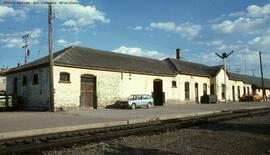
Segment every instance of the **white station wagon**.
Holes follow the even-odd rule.
[[[144,94],[132,94],[134,95],[130,95],[127,99],[128,100],[120,100],[118,103],[120,107],[125,108],[123,107],[128,107],[132,109],[136,109],[136,107],[145,107],[149,108],[153,106],[154,102],[152,97],[150,95]]]

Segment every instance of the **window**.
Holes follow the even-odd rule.
[[[246,88],[244,86],[243,89],[244,95],[246,95]]]
[[[258,92],[260,92],[260,89],[258,89]]]
[[[216,94],[213,92],[215,92],[215,88],[213,87],[216,85],[212,84],[211,83],[210,90],[210,94],[212,95]]]
[[[25,86],[27,85],[27,76],[23,76],[22,85]]]
[[[225,99],[225,88],[226,90],[225,84],[222,84],[222,92],[221,93],[222,99]]]
[[[185,82],[185,99],[190,99],[189,85],[189,82]]]
[[[250,92],[249,87],[247,87],[247,93],[249,96]]]
[[[62,72],[61,71],[60,76],[59,82],[70,83],[70,74],[66,72]]]
[[[203,85],[203,95],[207,95],[207,84],[205,82]]]
[[[33,85],[37,85],[38,83],[38,74],[34,74],[33,77]]]
[[[177,86],[177,85],[176,81],[172,81],[172,88],[176,88]]]

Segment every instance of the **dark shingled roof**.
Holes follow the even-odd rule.
[[[77,67],[83,67],[97,69],[123,71],[141,73],[159,75],[172,75],[174,74],[167,62],[153,59],[117,53],[88,48],[81,47],[77,46],[72,46],[55,53],[54,54],[54,61],[55,65],[65,65]],[[9,73],[20,71],[31,68],[31,67],[48,65],[48,56],[42,58],[22,66],[12,69]]]
[[[88,48],[81,47],[77,46],[71,46],[53,54],[54,60],[55,65],[61,65],[66,66],[87,68],[107,70],[118,71],[141,73],[145,74],[158,75],[164,75],[173,76],[178,73],[195,75],[211,77],[216,75],[223,67],[223,65],[215,66],[208,66],[201,64],[180,60],[169,58],[161,61],[153,59],[111,52]],[[35,61],[29,63],[9,70],[5,74],[10,74],[15,72],[19,72],[29,70],[36,68],[48,66],[49,62],[48,55]],[[252,84],[260,88],[261,88],[261,82],[260,78],[240,74],[228,73],[230,79],[239,80],[249,84]],[[270,88],[270,79],[265,79],[265,88]]]
[[[66,50],[65,52],[54,60],[55,63],[62,64],[72,65],[77,66],[103,69],[110,70],[126,71],[133,72],[152,74],[165,75],[172,75],[173,73],[169,67],[166,62],[153,59],[129,55],[105,51],[94,49],[76,46]]]
[[[252,76],[240,74],[232,73],[228,73],[230,79],[240,80],[244,82],[244,83],[251,84],[252,84],[259,88],[262,88],[261,78],[259,77]],[[270,79],[268,79],[264,78],[264,88],[270,88]]]
[[[43,57],[34,61],[21,66],[10,69],[7,73],[8,74],[12,73],[17,72],[25,71],[33,68],[37,68],[47,66],[49,65],[49,56],[44,56],[46,57]],[[65,52],[65,50],[69,49],[71,47],[67,47],[69,48],[66,48],[60,51],[53,53],[53,57],[55,58],[61,54]]]
[[[206,76],[215,76],[223,66],[208,66],[201,64],[191,62],[187,61],[180,60],[169,58],[168,60],[172,62],[176,68],[177,71],[184,74],[190,74]]]

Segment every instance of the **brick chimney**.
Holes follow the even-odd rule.
[[[181,56],[180,58],[180,49],[178,47],[176,50],[176,59],[179,60],[180,60]]]

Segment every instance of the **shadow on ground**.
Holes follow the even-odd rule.
[[[197,129],[202,129],[216,131],[227,131],[231,132],[232,131],[247,132],[253,134],[259,134],[266,135],[270,135],[270,124],[258,123],[244,123],[226,122],[223,122],[219,123],[215,123],[202,125]]]
[[[116,146],[118,147],[110,147],[106,152],[105,150],[104,154],[109,155],[140,155],[179,155],[179,153],[172,152],[168,151],[165,151],[157,149],[145,148],[135,148],[127,146],[121,145]]]

